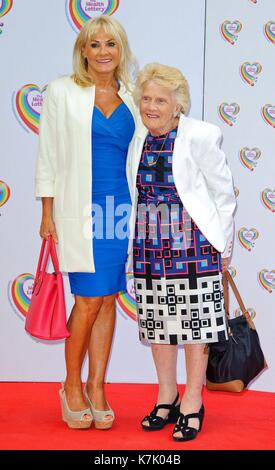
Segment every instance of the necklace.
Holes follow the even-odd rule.
[[[148,167],[149,166],[151,166],[156,165],[160,156],[160,154],[162,151],[165,145],[167,139],[169,135],[170,131],[166,134],[166,135],[164,139],[161,147],[157,154],[157,158],[156,159],[152,156],[148,156],[148,142],[146,142],[146,146],[145,153]],[[156,152],[151,150],[150,152],[156,154]]]
[[[102,89],[96,88],[96,91],[102,93],[106,94],[108,93],[112,93],[116,92],[116,89],[114,87],[110,87],[112,88]]]

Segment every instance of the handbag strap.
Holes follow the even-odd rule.
[[[255,326],[245,306],[240,294],[234,281],[232,277],[229,272],[230,271],[226,271],[223,275],[224,295],[225,310],[228,317],[229,317],[229,300],[228,283],[228,281],[230,285],[237,301],[239,305],[243,315],[251,328],[255,329]]]
[[[40,252],[39,259],[38,263],[35,277],[35,281],[37,281],[40,273],[41,271],[42,260],[43,260],[45,249],[47,240],[45,239],[43,239]]]
[[[43,276],[44,272],[45,273],[49,258],[49,256],[51,256],[55,272],[57,275],[60,271],[59,268],[59,264],[56,251],[55,244],[51,235],[49,235],[47,240],[43,239],[37,268],[35,280],[37,280],[40,273],[41,271]],[[47,242],[47,248],[45,256],[44,256],[46,244]],[[43,265],[42,263],[43,260]]]
[[[50,248],[50,252],[52,260],[55,273],[56,274],[60,273],[59,263],[57,255],[55,243],[51,235],[49,236]]]

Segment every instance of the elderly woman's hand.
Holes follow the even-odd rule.
[[[224,273],[228,270],[230,259],[230,257],[226,257],[228,258],[222,258],[222,273]]]

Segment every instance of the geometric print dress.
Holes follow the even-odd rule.
[[[149,134],[145,141],[139,166],[136,183],[138,194],[138,206],[133,244],[133,258],[134,280],[138,317],[139,337],[142,342],[174,345],[192,343],[209,343],[227,340],[227,332],[225,320],[220,254],[203,235],[182,204],[177,193],[172,174],[172,163],[174,143],[177,132],[176,128],[167,134],[155,137]]]

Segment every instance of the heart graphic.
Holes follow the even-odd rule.
[[[220,117],[223,121],[224,122],[230,126],[231,126],[235,123],[236,119],[237,116],[240,111],[240,107],[237,103],[233,103],[229,104],[224,102],[218,107],[218,112]]]
[[[275,44],[275,22],[273,21],[268,21],[264,26],[264,31],[265,35],[268,40],[269,41],[273,44]]]
[[[250,0],[253,4],[257,4],[257,0]]]
[[[3,181],[0,180],[0,207],[4,205],[8,200],[10,196],[10,189],[8,185]]]
[[[262,269],[258,275],[260,284],[270,293],[275,289],[275,270],[269,271],[266,269]]]
[[[270,125],[271,127],[275,128],[275,106],[270,104],[266,104],[268,105],[263,106],[262,111],[262,115],[266,123]]]
[[[103,15],[113,15],[118,8],[120,0],[103,0],[99,1],[91,0],[66,0],[66,13],[70,24],[74,30],[78,33],[87,21],[96,16]]]
[[[232,278],[233,278],[235,277],[237,272],[235,267],[231,266],[229,266],[228,269],[229,272]]]
[[[245,62],[241,65],[240,70],[240,74],[244,82],[250,85],[250,86],[254,86],[258,79],[258,75],[260,74],[262,70],[262,65],[257,62],[253,63]]]
[[[257,229],[253,228],[248,229],[244,227],[243,227],[238,230],[238,239],[240,243],[243,247],[249,251],[254,247],[255,242],[258,238],[259,237],[259,233]]]
[[[136,301],[135,298],[134,280],[133,273],[127,273],[126,275],[127,287],[127,292],[123,292],[118,294],[116,298],[116,303],[118,311],[123,315],[127,315],[132,319],[136,321],[137,321]]]
[[[236,198],[239,196],[240,192],[238,188],[236,187],[234,187],[234,193]]]
[[[268,188],[265,188],[261,193],[261,199],[266,208],[272,211],[273,212],[275,212],[275,190],[272,190]]]
[[[242,25],[240,21],[236,20],[232,22],[228,20],[227,20],[222,23],[220,28],[221,34],[224,40],[232,45],[236,44],[235,43],[238,39],[238,34],[241,30],[242,29]]]
[[[14,108],[16,116],[20,118],[20,122],[27,131],[30,129],[35,133],[38,134],[39,130],[39,123],[41,110],[43,102],[43,95],[47,87],[47,85],[42,88],[42,91],[36,84],[27,84],[22,87],[16,94],[14,100]]]
[[[247,147],[245,147],[240,150],[239,156],[242,164],[251,171],[253,171],[256,166],[258,161],[261,156],[261,152],[259,148],[253,148],[251,149]]]
[[[256,311],[252,308],[247,308],[246,310],[249,314],[252,320],[256,317]],[[242,312],[240,308],[237,308],[234,313],[235,317],[238,317],[242,315]]]
[[[6,15],[11,9],[13,5],[13,0],[0,0],[0,17],[2,17]]]
[[[32,294],[33,284],[34,280],[34,276],[29,273],[23,273],[16,277],[12,283],[10,289],[10,299],[15,307],[17,311],[19,311],[25,318],[28,311]]]

